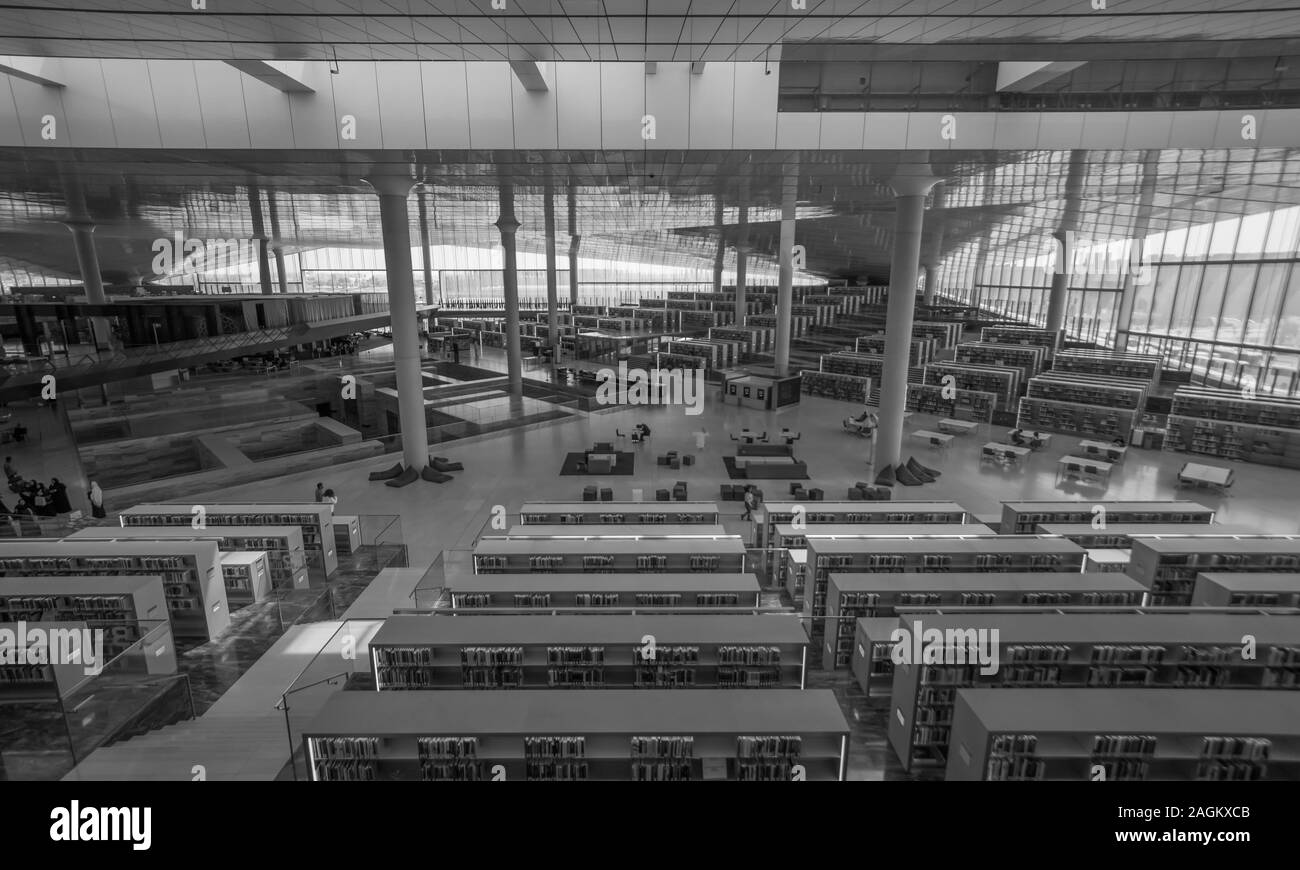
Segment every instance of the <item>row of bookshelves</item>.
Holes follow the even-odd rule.
[[[805,369],[801,371],[801,392],[806,395],[815,396],[853,403],[859,405],[867,403],[871,393],[872,378],[846,374],[838,374],[827,371],[814,371]]]
[[[955,352],[955,361],[1004,368],[1020,368],[1025,378],[1030,378],[1042,371],[1047,361],[1047,348],[1040,346],[972,342],[957,345]]]
[[[1021,398],[1018,407],[1017,428],[1030,431],[1045,431],[1084,436],[1090,435],[1109,440],[1120,438],[1127,444],[1132,430],[1140,418],[1140,412],[1102,406],[1079,404],[1041,398]]]
[[[999,408],[1012,408],[1021,392],[1024,375],[1019,368],[952,362],[931,362],[924,367],[923,383],[930,386],[947,387],[967,391],[994,394]]]

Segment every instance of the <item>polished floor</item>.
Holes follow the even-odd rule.
[[[525,501],[578,499],[587,484],[613,488],[615,499],[653,499],[655,490],[685,480],[691,499],[718,501],[721,484],[730,483],[722,457],[736,453],[732,436],[744,429],[778,431],[783,427],[802,433],[795,454],[808,463],[810,479],[805,485],[823,487],[828,499],[843,498],[847,485],[873,477],[869,442],[844,431],[840,420],[856,408],[832,400],[805,398],[799,405],[774,413],[721,405],[714,390],[700,416],[687,415],[682,407],[634,407],[594,413],[572,413],[565,418],[438,445],[437,452],[466,465],[442,486],[420,482],[399,490],[366,480],[367,473],[386,462],[372,460],[207,493],[205,499],[266,501],[301,492],[304,501],[318,479],[338,493],[342,514],[400,514],[411,569],[383,573],[375,583],[356,583],[354,601],[341,618],[378,618],[415,605],[412,590],[424,571],[444,550],[465,550],[484,530],[496,505],[515,513]],[[1057,435],[1051,448],[1031,455],[1022,470],[1005,471],[980,464],[980,446],[1004,432],[986,425],[939,451],[905,437],[905,452],[943,473],[937,482],[920,487],[897,487],[896,500],[952,499],[977,514],[997,514],[1003,500],[1042,499],[1082,501],[1188,498],[1218,509],[1220,521],[1272,533],[1297,533],[1294,492],[1300,487],[1300,472],[1232,462],[1237,481],[1228,495],[1177,489],[1176,475],[1187,455],[1132,448],[1104,490],[1057,483],[1057,462],[1078,440]],[[827,673],[813,669],[807,685],[834,689],[851,727],[849,777],[856,780],[935,779],[940,773],[930,770],[902,771],[885,739],[887,698],[866,699],[845,672]],[[559,477],[563,455],[583,449],[596,441],[613,441],[618,449],[638,451],[635,475],[610,477]],[[227,656],[245,663],[260,651],[222,640],[212,648],[213,691],[230,689]],[[738,502],[719,502],[727,529],[748,536],[751,529]],[[656,464],[654,457],[671,450],[695,455],[696,463],[676,471]],[[644,420],[654,433],[647,443],[634,444],[615,435]],[[758,482],[769,501],[787,495],[789,481]],[[935,418],[917,414],[908,421],[907,432],[934,427]]]

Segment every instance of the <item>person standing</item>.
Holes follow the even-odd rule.
[[[97,482],[92,481],[87,495],[91,506],[92,516],[96,518],[102,518],[106,517],[106,511],[104,505],[104,495],[101,488]]]
[[[55,515],[69,513],[72,509],[69,498],[67,494],[67,487],[57,478],[52,478],[47,491]]]
[[[743,499],[745,507],[745,510],[741,517],[741,520],[748,520],[752,521],[752,512],[756,504],[756,498],[753,492],[752,486],[746,486]]]
[[[459,341],[452,339],[452,350],[453,362],[458,365],[460,364],[460,352]]]
[[[338,504],[338,500],[333,489],[329,489],[324,492],[322,501],[327,504],[334,505]]]
[[[326,491],[323,482],[318,482],[314,494],[315,502],[320,503],[324,501]]]

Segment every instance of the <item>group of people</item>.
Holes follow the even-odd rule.
[[[0,498],[0,515],[8,516],[30,528],[23,529],[25,533],[37,533],[36,517],[54,517],[73,512],[66,485],[55,476],[47,483],[23,478],[14,466],[12,457],[6,457],[3,468],[10,491],[17,495],[17,501],[12,509]],[[93,481],[87,494],[94,516],[99,517],[105,516],[103,492]]]
[[[323,483],[318,482],[314,495],[315,502],[320,503],[327,503],[333,505],[338,503],[338,499],[333,489],[327,489]]]
[[[1014,429],[1009,433],[1009,437],[1013,445],[1021,447],[1027,446],[1031,449],[1038,449],[1042,444],[1042,440],[1037,437],[1036,433],[1031,433],[1027,438],[1022,429]]]

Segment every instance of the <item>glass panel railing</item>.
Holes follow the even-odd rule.
[[[373,688],[369,642],[385,621],[381,619],[351,620],[340,623],[328,622],[308,627],[298,634],[293,645],[287,652],[304,660],[303,667],[282,693],[278,707],[284,715],[286,730],[287,750],[295,779],[310,779],[302,749],[302,732],[333,694],[350,686],[361,690]]]

